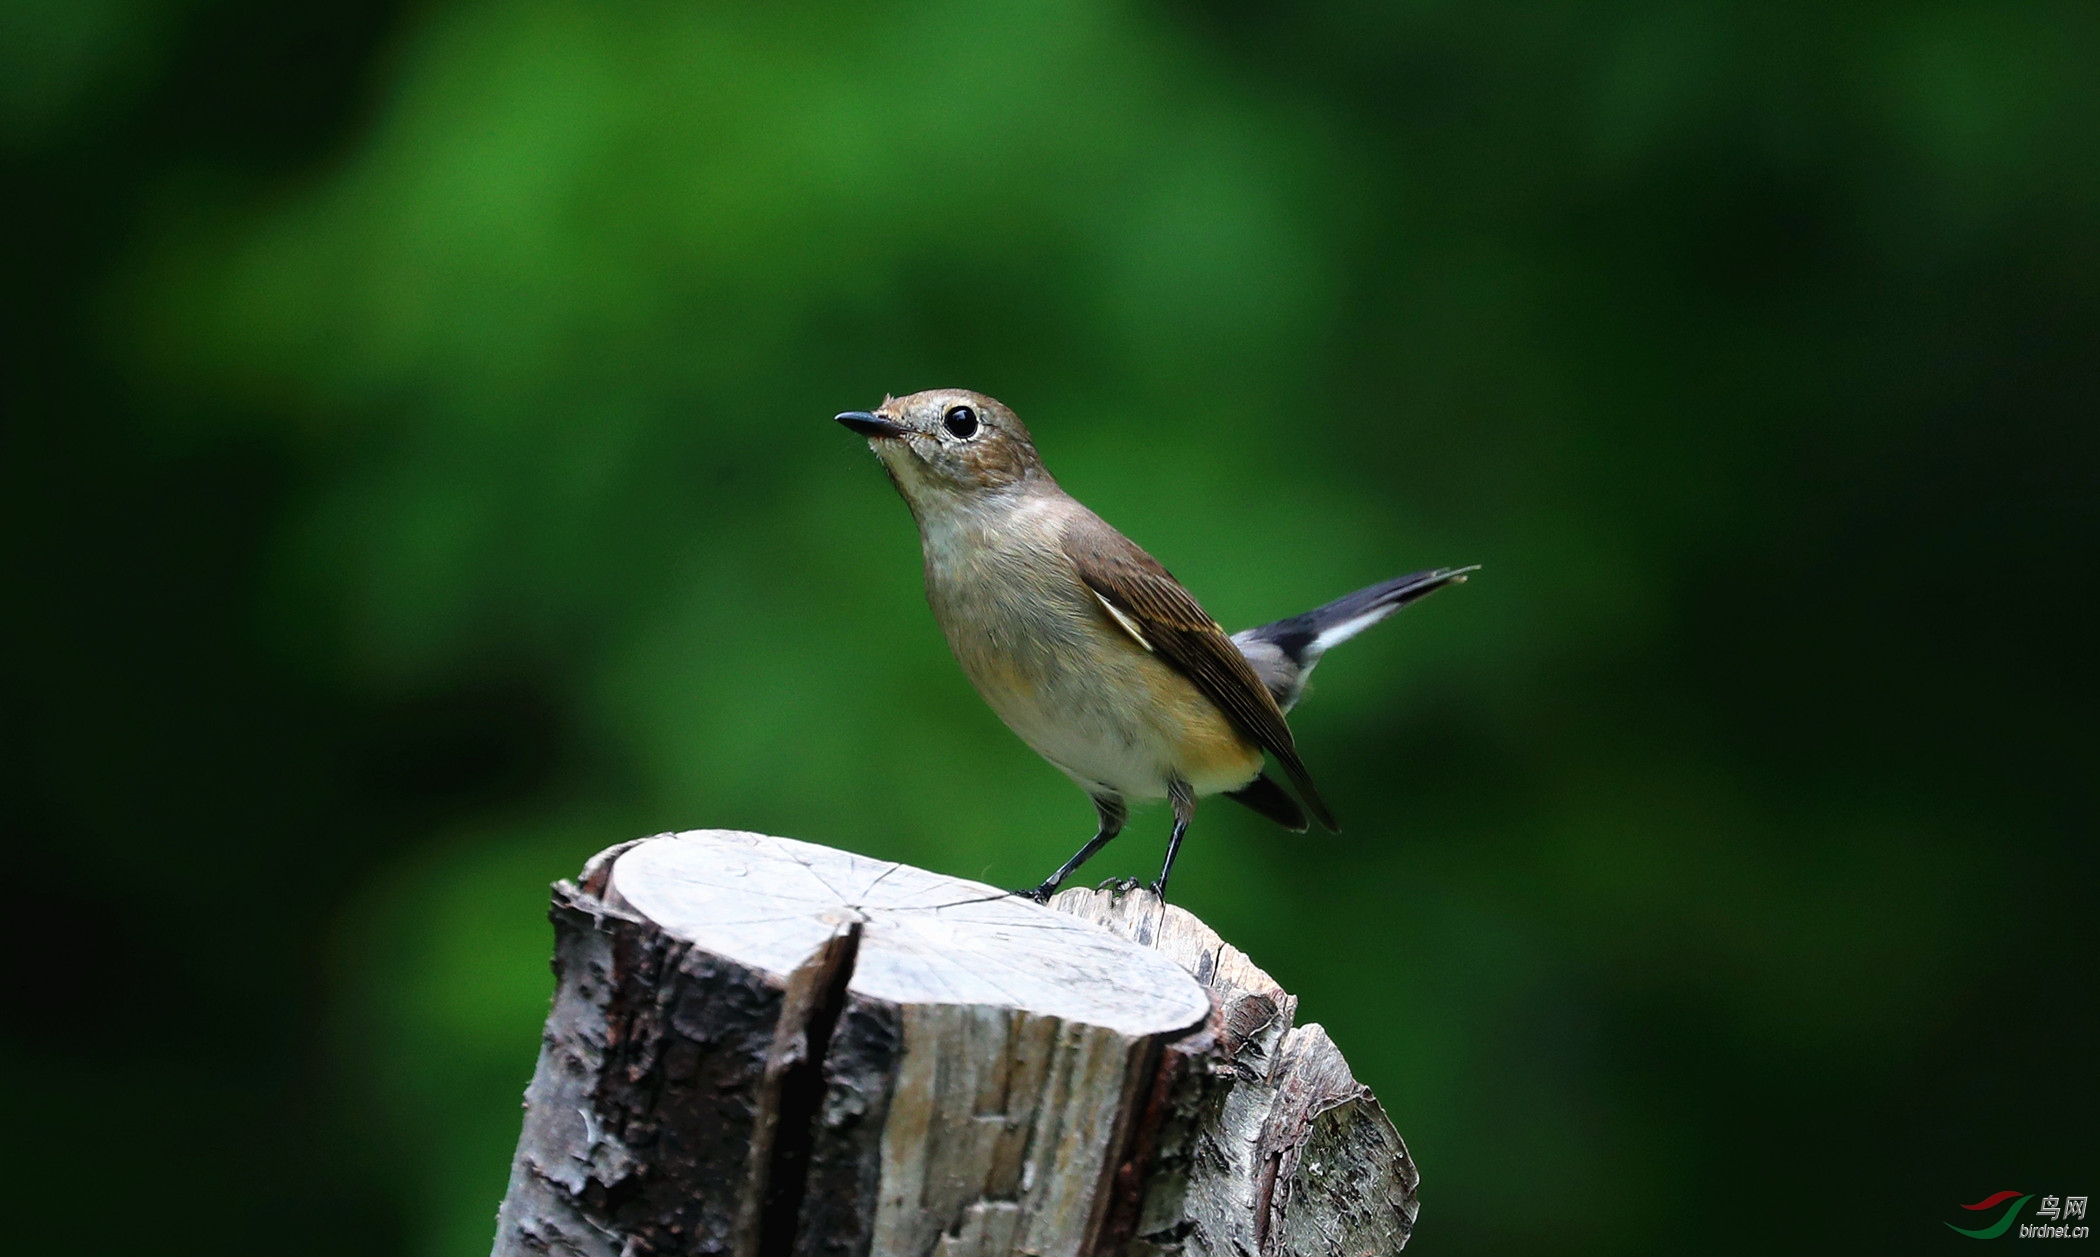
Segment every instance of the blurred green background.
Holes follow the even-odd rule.
[[[1413,568],[1479,561],[1486,571],[1329,658],[1295,726],[1346,833],[1292,837],[1222,803],[1203,808],[1175,882],[1181,899],[1298,992],[1383,1100],[1423,1165],[1422,1254],[1917,1251],[1991,1190],[2080,1193],[2098,1185],[2095,629],[2100,589],[2100,12],[2089,3],[1103,3],[771,4],[8,0],[0,18],[0,147],[7,173],[6,661],[13,875],[3,1063],[20,1252],[466,1255],[486,1252],[548,991],[545,886],[606,844],[671,827],[754,827],[1011,885],[1036,880],[1092,831],[1086,799],[1000,727],[955,668],[923,604],[913,527],[873,459],[830,415],[934,385],[982,388],[1020,410],[1063,483],[1159,556],[1234,629]],[[1168,822],[1155,808],[1087,873],[1150,875]]]

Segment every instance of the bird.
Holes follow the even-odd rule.
[[[1045,467],[1027,428],[1009,406],[973,390],[936,388],[834,416],[837,422],[865,438],[912,513],[921,536],[927,601],[956,659],[985,702],[1022,740],[1090,795],[1099,820],[1096,835],[1036,887],[1013,892],[1042,903],[1125,828],[1131,805],[1166,800],[1174,816],[1164,862],[1152,889],[1162,900],[1199,798],[1220,793],[1294,832],[1308,830],[1307,812],[1330,832],[1340,826],[1303,762],[1286,718],[1325,652],[1435,590],[1464,582],[1479,565],[1419,571],[1358,590],[1310,611],[1229,635],[1157,560],[1061,488]],[[1271,757],[1296,789],[1296,799],[1263,770]]]

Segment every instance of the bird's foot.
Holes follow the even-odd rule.
[[[1100,883],[1096,889],[1110,891],[1114,896],[1118,897],[1140,888],[1142,884],[1133,878],[1125,877],[1107,879]]]
[[[1165,896],[1165,882],[1163,880],[1153,882],[1147,889],[1164,904]]]
[[[1058,888],[1057,883],[1048,881],[1031,888],[1011,890],[1009,894],[1014,896],[1028,899],[1038,904],[1046,904]]]

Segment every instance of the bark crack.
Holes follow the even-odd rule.
[[[777,1126],[764,1177],[764,1202],[758,1225],[756,1249],[758,1257],[792,1257],[827,1087],[825,1059],[845,1005],[863,931],[863,922],[856,918],[827,944],[799,1042],[791,1044],[778,1079],[776,1097]]]

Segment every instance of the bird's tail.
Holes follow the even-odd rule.
[[[1411,602],[1448,585],[1463,583],[1479,564],[1454,569],[1442,568],[1409,574],[1351,593],[1306,613],[1239,632],[1232,637],[1283,710],[1288,711],[1303,694],[1307,678],[1326,650],[1364,631]]]

